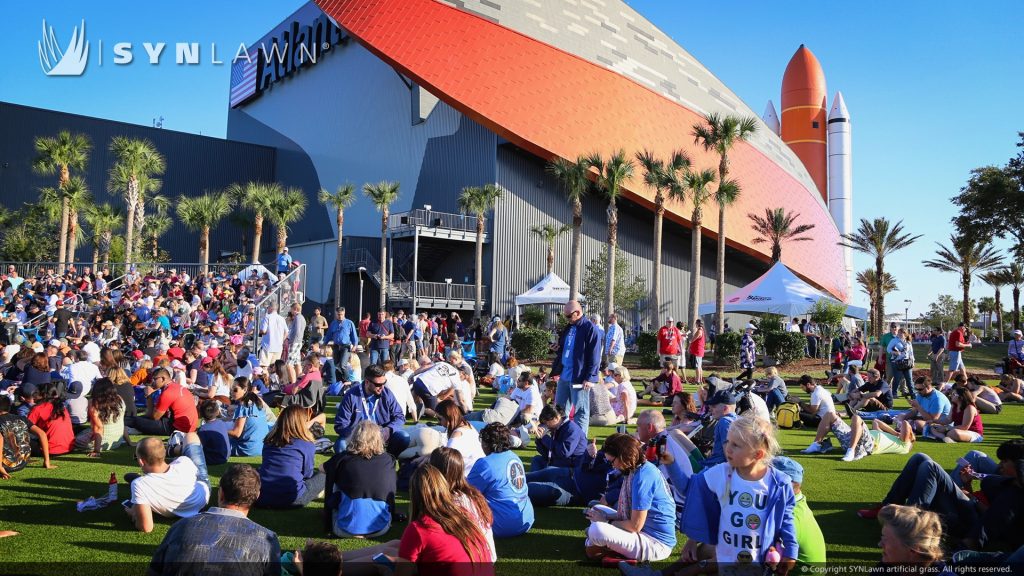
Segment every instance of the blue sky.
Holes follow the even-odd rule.
[[[843,92],[853,123],[855,217],[902,219],[910,232],[925,235],[917,244],[887,260],[887,269],[896,276],[901,289],[886,300],[890,311],[902,311],[905,299],[912,299],[911,316],[924,311],[939,293],[960,294],[956,276],[923,268],[921,260],[933,257],[936,241],[948,242],[954,210],[949,200],[965,182],[974,166],[1003,163],[1016,152],[1017,131],[1024,131],[1024,77],[1021,73],[1019,31],[1024,28],[1024,5],[1013,1],[990,1],[969,4],[948,1],[866,2],[827,3],[799,1],[772,4],[750,1],[629,0],[630,4],[696,57],[759,114],[770,97],[778,108],[782,74],[789,59],[802,42],[814,52],[825,70],[830,99],[837,89]],[[6,7],[7,25],[1,42],[6,58],[0,73],[0,100],[147,125],[162,115],[165,128],[222,137],[225,132],[230,59],[239,43],[254,41],[304,3],[298,0],[201,2],[190,0],[168,4],[116,1],[90,3],[54,0],[14,3]],[[89,41],[104,40],[104,65],[96,66],[94,54],[85,75],[77,78],[48,78],[40,70],[37,49],[44,17],[63,44],[84,17]],[[199,66],[177,66],[172,59],[174,42],[200,42],[202,61]],[[135,63],[115,67],[110,61],[112,44],[123,41],[135,44]],[[167,42],[160,65],[148,65],[142,42]],[[210,43],[217,43],[222,66],[210,64]],[[866,256],[854,256],[857,271],[872,265]],[[866,305],[866,298],[857,291],[853,302]],[[989,289],[977,288],[975,297],[988,295]]]

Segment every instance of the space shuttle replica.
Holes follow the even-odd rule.
[[[817,59],[809,49],[801,45],[788,64],[783,77],[781,99],[781,116],[777,112],[770,99],[762,119],[790,147],[806,168],[826,204],[841,235],[853,232],[852,195],[852,158],[850,117],[841,92],[836,91],[831,108],[827,108],[827,91],[824,73]],[[844,248],[844,268],[846,273],[848,293],[852,291],[853,272],[852,249]]]

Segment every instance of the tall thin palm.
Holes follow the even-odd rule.
[[[889,272],[885,272],[880,283],[874,269],[870,268],[857,273],[856,280],[869,299],[870,321],[875,323],[875,313],[878,299],[884,299],[885,295],[898,289],[895,278]]]
[[[254,233],[251,261],[254,265],[259,262],[260,251],[264,222],[273,210],[273,201],[275,196],[281,193],[282,188],[280,184],[273,182],[250,181],[243,184],[232,184],[225,191],[234,198],[239,204],[252,212]]]
[[[673,196],[680,199],[688,195],[693,205],[691,216],[692,230],[691,255],[691,266],[688,322],[692,326],[698,318],[698,307],[700,295],[699,287],[702,274],[701,252],[702,236],[701,230],[704,205],[713,197],[709,186],[716,180],[716,174],[711,168],[700,171],[686,171],[681,180],[681,187],[675,184],[669,189]]]
[[[547,250],[547,274],[552,274],[555,260],[555,250],[557,241],[559,237],[571,229],[570,225],[557,226],[550,224],[545,224],[541,225],[535,225],[530,228],[531,233],[546,244]]]
[[[962,313],[962,321],[969,325],[971,316],[970,293],[970,287],[974,274],[991,270],[999,267],[1002,263],[1001,257],[997,250],[988,242],[965,236],[950,236],[951,248],[937,242],[936,259],[923,261],[924,266],[947,272],[957,273],[960,277],[960,285],[963,290]]]
[[[1005,282],[1000,270],[996,269],[987,271],[979,276],[981,280],[994,289],[994,305],[997,321],[998,337],[1000,342],[1004,336],[1003,323],[1003,313],[1000,291]]]
[[[173,219],[165,213],[157,212],[146,219],[141,231],[141,235],[143,239],[143,243],[148,243],[150,251],[149,255],[155,269],[159,260],[159,238],[168,232],[173,225]]]
[[[772,264],[780,262],[782,253],[782,243],[789,241],[811,241],[812,237],[800,236],[814,228],[814,224],[795,225],[796,220],[800,217],[800,213],[787,212],[783,207],[773,209],[765,208],[764,216],[748,213],[748,217],[752,222],[753,230],[759,235],[751,241],[755,244],[764,243],[771,243],[772,251]]]
[[[570,288],[570,299],[574,300],[578,299],[581,276],[582,246],[582,201],[592,186],[588,175],[590,167],[585,157],[580,156],[574,161],[559,158],[548,164],[546,170],[563,185],[568,200],[573,208],[571,257],[569,282]]]
[[[364,184],[363,189],[364,193],[376,207],[381,214],[381,231],[380,268],[379,272],[380,282],[380,308],[385,309],[387,300],[387,235],[390,205],[398,199],[401,185],[397,182],[383,181],[376,184]]]
[[[203,275],[208,274],[209,252],[209,238],[211,230],[217,227],[232,211],[232,197],[224,192],[215,192],[193,197],[180,196],[177,205],[177,213],[180,220],[187,228],[199,232],[199,252]]]
[[[605,317],[610,316],[615,310],[614,300],[615,294],[615,261],[617,241],[618,221],[617,201],[626,182],[632,177],[635,167],[631,159],[627,157],[625,151],[621,149],[613,153],[611,157],[605,160],[597,153],[590,154],[587,159],[589,164],[598,171],[597,186],[604,194],[608,201],[607,214],[608,237],[607,248],[608,254],[607,259],[606,288]]]
[[[114,232],[124,224],[124,212],[119,208],[107,203],[102,204],[94,204],[84,213],[84,218],[91,231],[91,238],[93,245],[93,263],[94,269],[98,264],[102,255],[103,264],[109,264],[110,248]]]
[[[33,169],[38,173],[45,175],[59,174],[57,190],[62,191],[69,182],[71,170],[84,170],[89,158],[92,147],[90,139],[85,134],[74,134],[68,131],[61,131],[54,137],[39,137],[35,139],[34,144],[36,156],[33,162]],[[66,261],[66,246],[68,231],[68,222],[69,208],[66,201],[62,199],[60,215],[61,224],[58,260],[62,268]]]
[[[63,195],[64,203],[67,207],[68,216],[67,225],[67,250],[66,255],[68,262],[74,262],[80,233],[80,217],[81,213],[88,210],[93,204],[93,197],[84,179],[79,176],[72,176],[65,186]]]
[[[267,218],[272,222],[276,230],[276,253],[281,253],[287,244],[288,225],[300,220],[304,214],[307,207],[307,196],[301,188],[291,187],[274,195],[271,204],[272,208]]]
[[[147,195],[157,193],[163,184],[157,177],[165,171],[167,165],[164,158],[149,139],[136,139],[120,136],[112,139],[110,149],[115,158],[115,163],[110,170],[107,187],[109,192],[122,195],[125,201],[127,218],[125,242],[125,262],[126,266],[131,260],[136,248],[134,243],[136,230],[141,229],[144,224],[144,207]]]
[[[671,184],[670,173],[677,174],[690,168],[691,162],[688,156],[682,151],[677,151],[672,154],[667,164],[663,161],[655,158],[652,152],[645,150],[636,154],[636,159],[644,171],[644,183],[655,191],[654,250],[654,258],[652,274],[651,299],[649,308],[653,326],[660,326],[661,298],[661,270],[663,234],[663,222],[665,210],[666,192]]]
[[[724,332],[725,268],[726,208],[736,200],[740,192],[740,185],[727,186],[729,165],[728,154],[737,143],[746,140],[757,131],[757,120],[751,116],[742,118],[730,115],[723,116],[713,112],[705,115],[704,121],[693,126],[694,143],[702,145],[706,152],[713,150],[719,155],[718,177],[719,187],[716,193],[716,199],[719,209],[716,279],[716,333],[720,334]]]
[[[998,270],[998,272],[1003,281],[1004,285],[1012,286],[1013,318],[1013,326],[1015,330],[1020,328],[1020,300],[1021,286],[1024,285],[1024,264],[1018,261],[1014,261],[1006,266]]]
[[[476,218],[476,250],[475,273],[475,317],[479,319],[482,313],[482,290],[483,234],[485,230],[485,221],[487,213],[494,209],[497,202],[503,195],[502,189],[493,183],[489,183],[479,187],[467,187],[463,188],[458,199],[459,210],[464,214],[473,214]]]
[[[837,244],[874,257],[876,278],[884,278],[884,262],[886,257],[895,252],[913,244],[921,235],[912,235],[904,231],[902,220],[892,225],[887,218],[877,218],[873,220],[861,219],[858,229],[852,233],[842,234],[842,240]],[[884,319],[884,296],[879,296],[875,313],[876,317],[872,320],[876,338],[880,338]]]
[[[343,239],[344,211],[354,203],[356,198],[354,185],[350,184],[340,185],[333,194],[325,189],[321,189],[318,198],[320,203],[333,208],[336,213],[337,235],[337,250],[335,268],[335,280],[334,301],[336,307],[341,305]]]

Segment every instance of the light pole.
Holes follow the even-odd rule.
[[[363,319],[362,318],[363,312],[363,293],[364,281],[363,274],[366,270],[366,268],[362,266],[358,268],[360,289],[359,287],[359,320]]]
[[[449,302],[449,306],[450,305],[451,295],[451,286],[453,279],[451,278],[445,278],[446,288],[446,298]]]
[[[904,299],[905,307],[905,328],[909,328],[909,308],[912,303],[910,299]]]

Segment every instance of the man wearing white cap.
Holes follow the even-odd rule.
[[[293,259],[289,254],[289,250],[287,246],[285,246],[277,257],[276,264],[276,272],[279,274],[286,274],[289,272]]]
[[[1007,355],[1008,357],[1009,370],[1014,373],[1024,370],[1024,333],[1018,329],[1013,331],[1013,339],[1009,342]]]
[[[673,318],[670,316],[666,318],[665,325],[660,328],[657,334],[658,342],[658,352],[662,366],[666,361],[671,361],[679,365],[682,352],[682,336],[679,330],[675,327]]]

